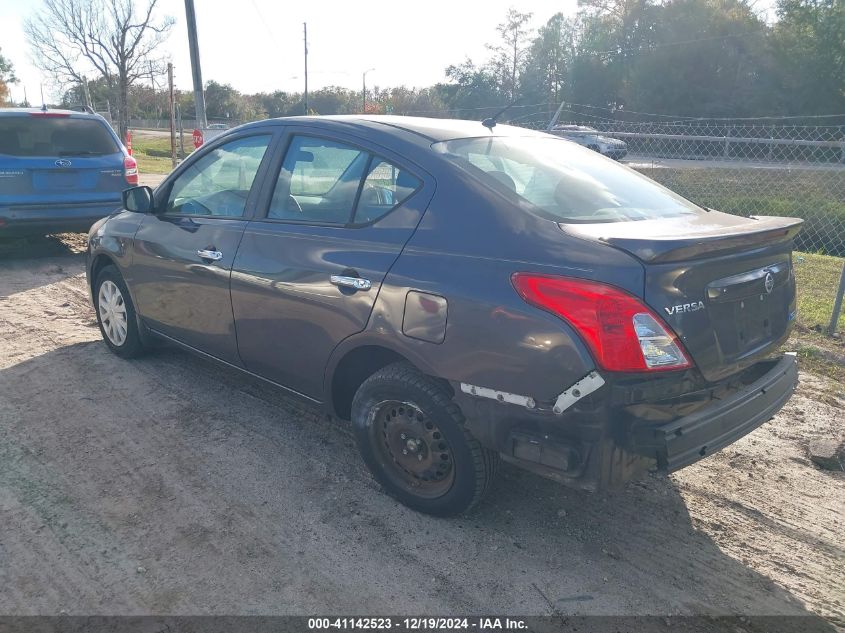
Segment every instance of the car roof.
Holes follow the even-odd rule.
[[[53,108],[44,109],[40,108],[26,108],[17,107],[13,108],[0,108],[0,116],[18,116],[30,114],[34,114],[39,115],[44,114],[48,114],[67,116],[74,118],[103,118],[99,115],[94,113],[84,112],[73,110]]]
[[[328,116],[311,116],[287,117],[268,120],[271,121],[304,125],[316,123],[330,127],[336,127],[345,129],[356,128],[360,130],[375,129],[384,132],[396,131],[423,137],[431,142],[443,141],[458,138],[467,138],[493,136],[544,136],[544,134],[533,130],[499,123],[490,131],[479,121],[393,115],[330,115]],[[261,121],[251,125],[265,124],[269,121]]]

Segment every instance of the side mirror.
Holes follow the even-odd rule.
[[[138,186],[127,189],[122,192],[123,204],[124,208],[129,211],[139,213],[151,213],[154,209],[154,201],[153,190],[148,186]]]

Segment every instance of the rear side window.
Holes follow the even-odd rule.
[[[363,224],[376,221],[405,200],[420,187],[421,181],[409,172],[394,165],[379,157],[373,157],[370,163],[368,171],[355,213],[354,222],[358,224]]]
[[[408,172],[369,152],[340,142],[303,136],[295,136],[286,153],[268,213],[268,218],[312,223],[345,225],[350,223],[363,224],[375,221],[406,200],[422,183]]]
[[[115,140],[101,120],[66,117],[27,116],[0,116],[0,154],[10,155],[19,157],[90,156],[115,154],[121,151]]]

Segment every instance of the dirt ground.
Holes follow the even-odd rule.
[[[265,385],[168,348],[136,361],[124,361],[109,353],[101,341],[83,279],[82,236],[8,245],[0,251],[0,613],[7,614],[372,614],[377,613],[660,614],[818,614],[845,625],[845,473],[820,471],[808,459],[806,447],[811,437],[843,437],[845,387],[805,373],[798,393],[777,418],[725,450],[671,477],[651,477],[612,494],[592,495],[569,490],[508,466],[487,500],[469,517],[445,520],[416,514],[382,494],[361,463],[347,427]]]

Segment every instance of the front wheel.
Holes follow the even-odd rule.
[[[363,459],[374,476],[390,494],[412,509],[433,515],[448,516],[467,511],[480,501],[495,476],[498,462],[498,454],[483,447],[465,428],[463,415],[443,386],[406,363],[398,363],[383,368],[368,378],[357,391],[352,404],[352,418],[355,435]]]
[[[117,268],[110,265],[102,269],[96,279],[94,290],[94,299],[99,327],[104,340],[111,351],[124,358],[132,358],[141,355],[145,350],[139,334],[135,310],[127,288]]]

